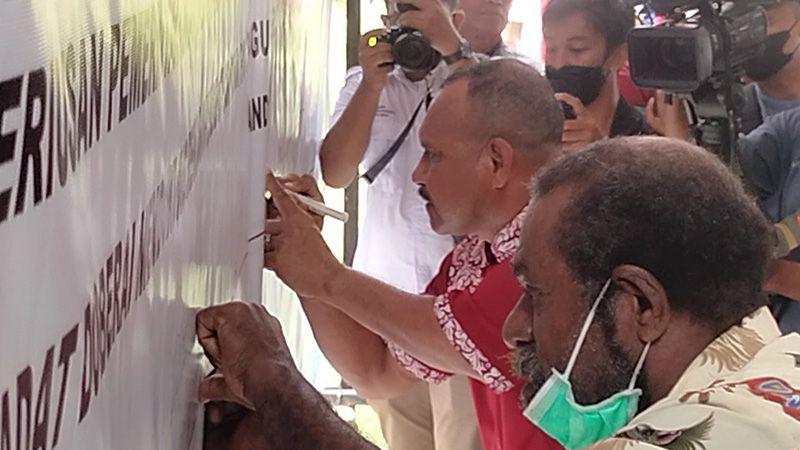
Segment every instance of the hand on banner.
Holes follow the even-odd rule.
[[[367,32],[360,38],[359,45],[359,64],[363,71],[363,76],[362,85],[378,92],[382,91],[386,84],[389,74],[394,68],[393,57],[391,51],[391,44],[373,39],[385,32],[384,28]],[[371,41],[375,45],[370,45]]]
[[[278,218],[266,220],[265,233],[268,237],[265,242],[264,265],[275,272],[279,278],[301,297],[314,298],[323,296],[328,281],[334,279],[339,270],[345,269],[342,265],[332,254],[321,236],[319,227],[312,216],[295,202],[282,184],[272,173],[267,173],[267,186],[272,194],[272,200],[278,212]],[[287,188],[311,189],[308,180],[299,179],[287,184]],[[315,184],[312,191],[318,193]]]
[[[316,179],[312,176],[308,174],[299,174],[294,173],[279,177],[275,177],[284,189],[310,198],[324,204],[324,198],[319,190]],[[300,202],[295,202],[298,206],[312,216],[317,227],[322,230],[324,222],[324,216],[316,213]],[[269,209],[268,219],[276,219],[279,217],[273,203],[273,207]]]
[[[676,97],[672,97],[671,101],[667,101],[667,96],[663,90],[658,90],[655,96],[648,101],[645,110],[646,123],[662,136],[680,139],[689,141],[691,139],[688,120],[684,106],[683,100]]]
[[[198,312],[196,319],[196,332],[198,340],[211,363],[219,372],[202,380],[197,391],[201,401],[224,401],[235,402],[253,410],[261,405],[263,390],[282,383],[297,371],[284,338],[280,324],[276,318],[268,314],[261,304],[236,301],[230,303],[208,307]]]
[[[401,13],[398,17],[398,24],[403,27],[410,27],[419,30],[429,40],[432,47],[443,55],[450,55],[458,51],[460,44],[460,36],[451,18],[451,14],[440,0],[403,0],[402,3],[414,6],[417,10],[411,10]]]
[[[565,102],[571,106],[575,112],[576,118],[565,120],[562,136],[562,143],[566,149],[577,149],[604,138],[605,134],[600,130],[599,125],[592,114],[587,110],[580,100],[566,93],[556,93],[555,96],[557,100]]]

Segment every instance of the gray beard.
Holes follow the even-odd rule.
[[[512,361],[512,369],[515,375],[525,381],[521,389],[520,398],[521,405],[523,409],[527,406],[549,377],[549,373],[544,370],[539,363],[536,356],[536,347],[534,343],[520,345],[511,355]]]
[[[613,395],[626,389],[634,370],[636,361],[629,361],[617,342],[608,340],[606,354],[610,355],[610,360],[604,363],[602,367],[593,368],[597,382],[593,383],[583,383],[579,381],[573,384],[573,389],[576,401],[580,404],[585,405],[595,404]],[[524,410],[552,373],[545,370],[538,361],[535,341],[518,346],[511,355],[512,368],[515,375],[525,380],[520,392],[520,402]],[[640,408],[650,403],[648,392],[646,375],[642,371],[636,384],[642,388],[643,393],[640,403]],[[595,352],[587,342],[582,352]],[[593,390],[592,385],[596,386]]]

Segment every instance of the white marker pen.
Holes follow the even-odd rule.
[[[349,219],[349,213],[336,210],[329,207],[323,203],[306,196],[290,191],[285,191],[288,193],[301,203],[307,206],[311,210],[319,215],[328,216],[343,222],[346,223]],[[265,191],[264,197],[269,200],[271,197],[270,191]]]

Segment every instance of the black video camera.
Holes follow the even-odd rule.
[[[697,119],[691,130],[698,141],[719,155],[726,163],[734,164],[736,146],[741,123],[740,113],[745,103],[742,81],[745,63],[763,53],[767,36],[767,19],[764,6],[778,2],[774,0],[646,0],[642,7],[651,13],[663,14],[666,20],[659,25],[633,29],[628,36],[629,59],[632,79],[638,86],[663,89],[689,99]]]
[[[429,40],[418,30],[413,28],[392,26],[387,32],[377,37],[377,41],[389,43],[392,47],[391,51],[395,63],[405,69],[413,71],[429,71],[436,67],[442,59],[442,55],[432,47]],[[412,4],[396,3],[397,13],[401,13],[412,10],[418,10]]]
[[[717,1],[713,0],[697,0],[677,4],[668,0],[654,0],[647,5],[655,12],[667,14],[665,22],[652,27],[633,29],[628,36],[629,54],[632,79],[640,86],[665,89],[678,93],[689,93],[700,89],[704,83],[741,77],[743,64],[763,52],[767,33],[767,19],[763,5],[771,2],[762,0]]]

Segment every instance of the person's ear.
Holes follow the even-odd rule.
[[[461,27],[464,22],[466,15],[464,11],[460,9],[455,11],[451,14],[451,19],[455,29],[459,31]]]
[[[618,69],[626,64],[628,60],[628,47],[627,43],[623,43],[611,52],[604,65],[605,65],[607,70],[615,74]]]
[[[488,141],[485,151],[491,165],[492,177],[492,187],[497,189],[505,187],[509,182],[512,176],[512,169],[514,161],[514,150],[510,143],[504,139],[496,136]]]
[[[791,54],[794,58],[800,51],[800,4],[796,4],[795,9],[795,22],[789,30],[789,37],[782,51],[786,54]]]
[[[658,279],[646,269],[632,265],[621,265],[612,270],[612,278],[619,289],[617,304],[617,313],[625,316],[628,326],[632,326],[641,342],[653,342],[659,339],[667,330],[671,314],[670,306],[666,291]]]

